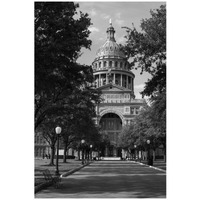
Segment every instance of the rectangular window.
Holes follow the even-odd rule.
[[[130,114],[130,107],[125,107],[124,111],[126,115],[127,114]]]
[[[131,114],[134,114],[134,109],[135,108],[131,107]]]

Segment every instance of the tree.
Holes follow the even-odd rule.
[[[49,143],[52,149],[52,158],[53,160],[55,149],[55,127],[58,125],[62,127],[62,135],[65,140],[65,146],[67,147],[71,144],[71,140],[75,138],[74,123],[67,117],[77,112],[81,106],[85,105],[87,112],[94,110],[94,105],[99,97],[99,92],[92,88],[93,79],[93,75],[91,66],[81,65],[76,62],[78,57],[81,55],[81,47],[90,48],[91,42],[88,38],[90,32],[88,28],[91,24],[87,14],[80,13],[80,17],[76,19],[75,15],[77,14],[76,10],[79,5],[72,2],[61,2],[57,3],[53,2],[36,2],[35,5],[35,131],[41,130],[44,137]]]
[[[89,100],[88,102],[84,102],[83,99],[84,98],[89,96],[85,95],[87,96],[82,95],[82,101],[79,95],[79,100],[81,103],[77,105],[79,106],[72,115],[68,115],[67,114],[66,118],[62,120],[65,122],[64,127],[65,127],[63,133],[62,132],[62,137],[64,145],[64,155],[63,162],[66,162],[66,154],[67,150],[71,147],[75,149],[79,146],[80,141],[84,138],[87,142],[92,143],[96,140],[96,136],[98,132],[93,120],[92,119],[95,115],[94,104]],[[68,117],[68,119],[67,120],[67,115]]]
[[[132,65],[134,69],[141,68],[141,75],[145,71],[151,74],[152,78],[145,83],[145,88],[141,95],[152,96],[156,92],[160,92],[166,91],[166,5],[161,5],[159,9],[149,11],[151,14],[151,18],[147,19],[143,19],[141,23],[141,27],[142,31],[138,32],[135,27],[131,28],[125,27],[127,31],[127,43],[124,48],[129,58],[132,58]]]
[[[54,118],[54,122],[51,118],[51,120],[46,120],[45,123],[43,123],[40,127],[38,131],[41,132],[41,133],[43,137],[48,143],[50,147],[51,151],[51,157],[49,165],[54,165],[55,146],[57,139],[57,135],[55,133],[55,128],[58,124],[59,119],[58,118]]]
[[[81,86],[86,84],[86,82],[92,83],[93,79],[91,66],[84,66],[76,63],[77,58],[81,55],[81,47],[90,48],[91,40],[88,40],[89,32],[88,28],[91,24],[87,14],[80,13],[80,18],[76,19],[74,17],[78,4],[74,4],[73,2],[61,2],[57,3],[47,2],[36,2],[35,5],[35,129],[39,126],[53,113],[58,109],[62,110],[64,106],[67,107],[66,101],[74,89],[80,90]]]
[[[161,5],[159,9],[153,10],[150,11],[151,15],[150,19],[143,19],[141,23],[141,32],[137,31],[135,27],[131,28],[125,27],[127,32],[126,39],[127,37],[127,44],[123,47],[126,52],[128,57],[132,60],[132,65],[133,69],[141,69],[141,75],[144,71],[151,74],[151,78],[145,84],[145,88],[141,93],[143,97],[146,96],[150,97],[150,106],[146,105],[139,115],[135,119],[135,125],[133,129],[133,133],[139,134],[138,140],[137,140],[139,144],[145,147],[147,139],[151,139],[151,145],[154,150],[157,147],[161,144],[166,148],[166,5]]]

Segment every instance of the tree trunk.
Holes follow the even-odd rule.
[[[153,149],[153,161],[155,161],[155,149]]]
[[[164,150],[164,161],[166,164],[166,144],[163,144]]]
[[[100,158],[100,150],[98,148],[98,161]]]
[[[51,146],[51,154],[50,161],[49,165],[54,165],[54,160],[55,150],[55,146]]]
[[[78,148],[78,160],[80,160],[80,150]]]
[[[67,161],[67,154],[66,156],[67,152],[67,146],[65,142],[64,145],[64,150],[63,159],[63,163],[66,163]]]
[[[166,164],[166,149],[164,149],[164,161]]]

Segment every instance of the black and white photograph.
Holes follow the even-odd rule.
[[[35,52],[34,57],[34,142],[34,188],[35,198],[166,198],[166,165],[167,161],[166,140],[166,35],[166,2],[63,2],[41,2],[34,2],[34,29],[35,41],[34,48]]]
[[[57,199],[109,199],[113,198],[122,199],[138,199],[138,198],[179,200],[198,199],[200,174],[199,169],[199,117],[200,109],[198,105],[199,87],[199,57],[200,35],[199,22],[200,16],[198,0],[183,1],[179,0],[149,0],[131,1],[113,0],[107,1],[83,0],[75,1],[12,0],[1,2],[0,20],[1,24],[0,40],[1,58],[0,88],[1,94],[0,102],[1,106],[1,188],[0,197],[4,200],[15,200],[44,199],[48,198]]]

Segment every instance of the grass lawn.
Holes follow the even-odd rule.
[[[55,166],[51,166],[49,165],[50,161],[50,159],[35,159],[35,168],[34,172],[35,182],[35,186],[45,181],[43,175],[43,170],[47,169],[52,173],[50,174],[55,175],[56,165],[56,158],[54,161]],[[59,170],[60,174],[61,174],[70,170],[78,167],[82,165],[80,161],[72,159],[68,159],[66,163],[65,162],[64,164],[62,159],[59,159]]]

